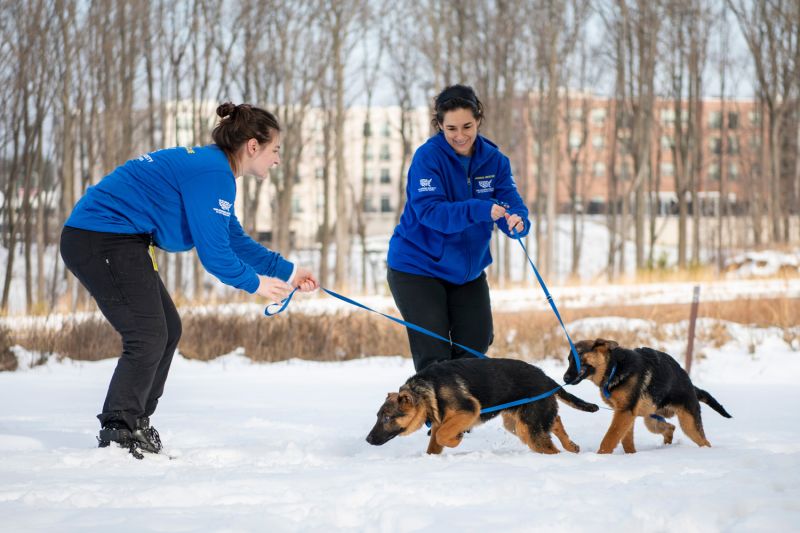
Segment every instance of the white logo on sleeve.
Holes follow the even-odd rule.
[[[231,216],[230,210],[232,203],[222,199],[218,200],[219,207],[214,207],[213,209],[215,212],[224,216]]]
[[[436,187],[431,185],[431,184],[433,180],[431,179],[419,179],[420,187],[417,192],[431,192],[436,190]]]

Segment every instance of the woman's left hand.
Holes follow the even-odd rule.
[[[292,283],[296,288],[302,292],[310,292],[319,288],[319,283],[309,269],[298,266]]]
[[[511,229],[515,229],[519,234],[523,231],[525,227],[523,219],[519,215],[506,213],[505,215],[507,226]]]

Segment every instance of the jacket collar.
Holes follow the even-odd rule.
[[[481,164],[491,157],[493,153],[498,151],[497,147],[493,142],[479,134],[475,140],[471,168],[476,169]],[[458,161],[458,155],[446,140],[442,131],[428,139],[443,152],[454,161]]]

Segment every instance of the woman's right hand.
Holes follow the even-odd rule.
[[[259,287],[255,293],[266,298],[272,302],[279,302],[288,296],[292,292],[293,288],[291,285],[277,278],[273,277],[258,275],[259,281]]]

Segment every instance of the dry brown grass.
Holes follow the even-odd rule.
[[[373,314],[356,312],[348,314],[310,315],[290,313],[267,319],[262,316],[242,316],[187,312],[182,316],[183,334],[178,350],[189,359],[210,360],[240,348],[252,360],[270,362],[296,358],[324,361],[337,361],[376,355],[409,355],[406,328]],[[10,332],[0,329],[0,369],[5,365],[16,365],[16,359],[7,355],[14,343],[41,354],[43,361],[52,354],[77,360],[96,360],[115,357],[122,351],[119,336],[104,319],[68,322],[61,330],[31,329]],[[640,329],[578,326],[572,325],[569,332],[573,339],[599,337],[611,338],[627,346],[646,345],[661,349],[667,341],[685,340],[686,329],[669,326],[689,319],[689,305],[655,305],[651,306],[610,306],[594,308],[561,310],[565,322],[592,317],[618,317],[650,320],[649,326]],[[731,338],[724,321],[760,327],[782,328],[784,340],[792,346],[800,346],[800,329],[797,318],[800,314],[800,300],[779,298],[701,303],[698,316],[717,320],[698,324],[696,335],[699,344],[720,347]],[[495,340],[487,355],[498,357],[511,357],[534,360],[550,357],[566,357],[568,349],[563,333],[554,315],[550,311],[504,312],[494,312]]]
[[[11,350],[12,342],[10,331],[7,327],[0,326],[0,371],[13,371],[17,369],[18,365],[16,357]]]
[[[94,361],[118,356],[121,352],[121,338],[106,320],[101,318],[95,318],[86,320],[66,322],[61,329],[37,328],[27,328],[14,332],[15,343],[27,349],[42,354],[41,361],[52,355],[78,360]]]

